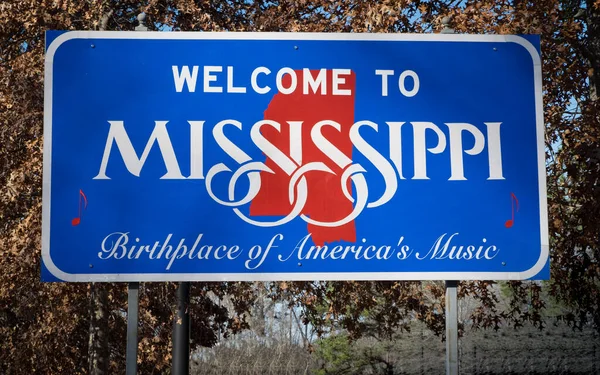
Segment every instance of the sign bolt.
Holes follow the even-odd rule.
[[[148,27],[146,25],[146,14],[144,13],[140,13],[137,17],[137,18],[139,25],[135,27],[135,31],[147,31],[148,29]]]
[[[297,50],[298,50],[298,46],[294,46],[294,49]]]
[[[91,44],[91,48],[95,48],[95,45],[93,44]]]
[[[497,48],[495,47],[492,49],[495,51],[497,51]]]
[[[89,268],[93,268],[93,264],[89,264]]]
[[[506,266],[506,262],[502,262],[502,264],[501,262],[502,266]]]
[[[443,28],[441,31],[442,34],[453,34],[454,32],[454,30],[450,27],[451,19],[449,16],[444,16],[441,22],[443,26]]]
[[[302,265],[302,263],[299,262],[298,265],[300,268]]]

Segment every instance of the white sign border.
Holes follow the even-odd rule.
[[[42,239],[42,261],[52,275],[63,281],[78,282],[186,281],[267,281],[355,280],[525,280],[536,276],[547,263],[549,256],[549,247],[544,130],[542,92],[541,58],[536,48],[525,38],[513,35],[432,34],[305,33],[213,32],[146,32],[112,31],[70,31],[60,35],[48,46],[45,58],[44,119]],[[335,41],[410,41],[479,42],[515,43],[526,49],[532,57],[534,74],[539,196],[541,249],[539,258],[532,268],[521,272],[389,272],[269,273],[155,273],[133,274],[70,274],[59,269],[52,260],[50,254],[50,218],[52,135],[53,62],[56,51],[64,43],[72,39],[141,39],[164,40],[290,40],[299,41],[312,40]]]

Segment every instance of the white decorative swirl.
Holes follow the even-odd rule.
[[[229,188],[229,202],[220,199],[213,193],[212,184],[213,177],[222,172],[232,172],[225,164],[221,163],[214,166],[210,169],[206,176],[206,188],[209,195],[214,201],[222,205],[230,207],[238,207],[248,203],[254,199],[260,190],[261,184],[260,171],[275,173],[262,162],[252,162],[244,165],[235,172],[230,181]],[[248,172],[249,188],[245,197],[238,201],[234,200],[235,185],[240,176]]]
[[[253,219],[242,213],[239,207],[249,203],[259,194],[261,187],[261,177],[260,172],[275,173],[262,162],[248,162],[239,167],[231,176],[228,186],[228,200],[219,199],[214,192],[212,184],[215,177],[222,172],[232,172],[225,164],[221,163],[214,166],[209,170],[206,176],[206,188],[209,195],[215,202],[228,207],[232,207],[235,214],[248,224],[261,227],[273,227],[285,224],[299,216],[308,223],[323,227],[337,227],[348,223],[357,218],[367,205],[368,199],[368,188],[364,174],[366,170],[359,164],[351,164],[343,172],[341,176],[341,186],[346,199],[355,204],[351,213],[342,219],[331,222],[326,222],[313,219],[301,214],[306,204],[308,197],[308,187],[305,173],[318,171],[336,175],[333,171],[322,162],[312,162],[301,166],[293,171],[288,188],[289,201],[293,206],[290,212],[284,217],[274,221],[261,221]],[[249,184],[247,193],[239,200],[235,199],[236,186],[240,178],[245,175],[248,177]],[[356,191],[356,201],[348,191],[348,183],[351,178]]]
[[[244,215],[238,208],[234,208],[233,210],[241,219],[250,224],[261,227],[273,227],[277,226],[282,225],[294,219],[300,214],[304,207],[306,203],[308,195],[307,190],[307,185],[306,180],[303,176],[299,183],[296,187],[297,197],[296,201],[290,213],[284,217],[276,221],[270,222],[262,222],[257,220],[251,219]]]
[[[308,197],[308,193],[307,182],[304,174],[311,171],[322,171],[334,174],[323,162],[311,162],[295,170],[290,180],[289,187],[289,202],[294,205],[290,213],[283,218],[272,222],[263,222],[249,218],[242,213],[238,208],[234,209],[234,212],[244,221],[253,225],[264,227],[272,227],[284,224],[296,218],[303,210]]]

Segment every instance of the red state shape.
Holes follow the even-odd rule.
[[[311,130],[316,123],[323,120],[333,120],[341,125],[341,132],[329,126],[322,128],[323,135],[350,159],[352,159],[352,144],[349,137],[349,131],[354,122],[355,74],[346,75],[344,84],[339,85],[340,90],[350,90],[351,95],[332,95],[332,71],[327,69],[326,94],[322,95],[319,89],[316,94],[309,88],[309,94],[303,94],[303,71],[296,71],[298,86],[292,94],[276,93],[264,114],[264,119],[276,121],[281,125],[281,132],[267,125],[261,129],[263,136],[288,156],[290,155],[289,126],[287,121],[302,121],[302,164],[321,161],[333,171],[335,175],[319,171],[313,171],[306,174],[309,196],[302,213],[315,220],[323,222],[332,222],[342,219],[352,212],[353,204],[344,196],[341,186],[342,169],[317,148],[311,140]],[[264,163],[276,173],[261,172],[261,189],[250,205],[250,216],[286,216],[292,209],[288,196],[289,176],[271,160],[267,159]],[[316,245],[342,240],[356,243],[356,224],[352,221],[339,227],[324,227],[307,224],[307,229]],[[287,74],[282,81],[283,87],[290,87],[291,79]],[[314,69],[311,73],[315,78],[319,71]]]

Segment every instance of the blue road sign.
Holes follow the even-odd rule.
[[[543,114],[539,37],[452,35],[252,33],[47,32],[43,210],[43,279],[71,281],[178,281],[225,280],[544,279],[549,277]]]

